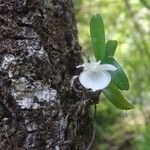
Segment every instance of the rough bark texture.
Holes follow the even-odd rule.
[[[80,49],[77,38],[77,32],[73,10],[72,2],[69,0],[0,0],[0,150],[53,150],[83,150],[87,148],[92,136],[92,122],[88,107],[94,102],[92,100],[96,95],[86,90],[76,81],[72,89],[70,86],[70,80],[74,74],[78,74],[78,71],[75,67],[81,62]]]

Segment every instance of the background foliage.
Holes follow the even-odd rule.
[[[79,36],[79,40],[83,50],[83,58],[88,57],[92,59],[92,53],[90,39],[90,35],[89,24],[91,16],[96,13],[100,13],[103,17],[104,23],[105,24],[106,38],[107,41],[113,39],[118,41],[118,45],[115,57],[119,61],[126,72],[129,78],[130,82],[130,90],[123,93],[131,102],[135,104],[136,109],[131,110],[126,113],[126,112],[119,110],[110,104],[105,98],[106,97],[101,96],[100,104],[98,105],[97,120],[97,150],[150,150],[150,69],[149,65],[150,57],[150,24],[149,20],[150,16],[150,1],[144,0],[74,0],[76,14],[76,18],[78,23]]]

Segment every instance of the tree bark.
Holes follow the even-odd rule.
[[[95,103],[93,97],[97,98],[97,94],[89,92],[80,85],[78,81],[75,82],[73,87],[71,87],[70,82],[71,78],[80,72],[75,68],[81,61],[81,49],[78,43],[76,24],[71,0],[0,0],[0,150],[83,150],[87,148],[91,140],[93,129],[91,116],[89,108],[91,104]]]

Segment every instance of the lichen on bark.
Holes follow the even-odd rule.
[[[22,149],[49,150],[57,149],[68,150],[85,150],[89,143],[92,135],[92,123],[89,109],[89,105],[93,103],[92,98],[96,95],[83,88],[77,81],[72,89],[70,85],[70,79],[79,71],[75,68],[81,61],[81,49],[78,42],[76,24],[71,0],[1,0],[0,4],[0,87],[0,149],[5,150],[5,149],[12,150]]]

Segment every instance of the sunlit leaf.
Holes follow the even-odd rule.
[[[118,43],[116,40],[110,40],[106,43],[105,52],[105,57],[112,56],[113,56],[117,47]]]
[[[104,94],[113,105],[120,109],[127,110],[135,108],[123,97],[123,96],[117,87],[111,83],[112,84],[108,84],[110,85],[101,91],[104,93]]]
[[[101,15],[97,14],[95,15],[91,18],[90,25],[90,27],[91,41],[94,54],[95,57],[97,61],[100,60],[102,60],[104,58],[105,52],[105,34],[103,21]]]
[[[107,64],[111,64],[115,66],[117,69],[116,71],[112,71],[110,72],[112,79],[112,81],[119,89],[124,90],[128,90],[129,88],[129,82],[127,77],[125,73],[121,67],[115,59],[111,57],[108,57],[106,58],[101,62]]]

